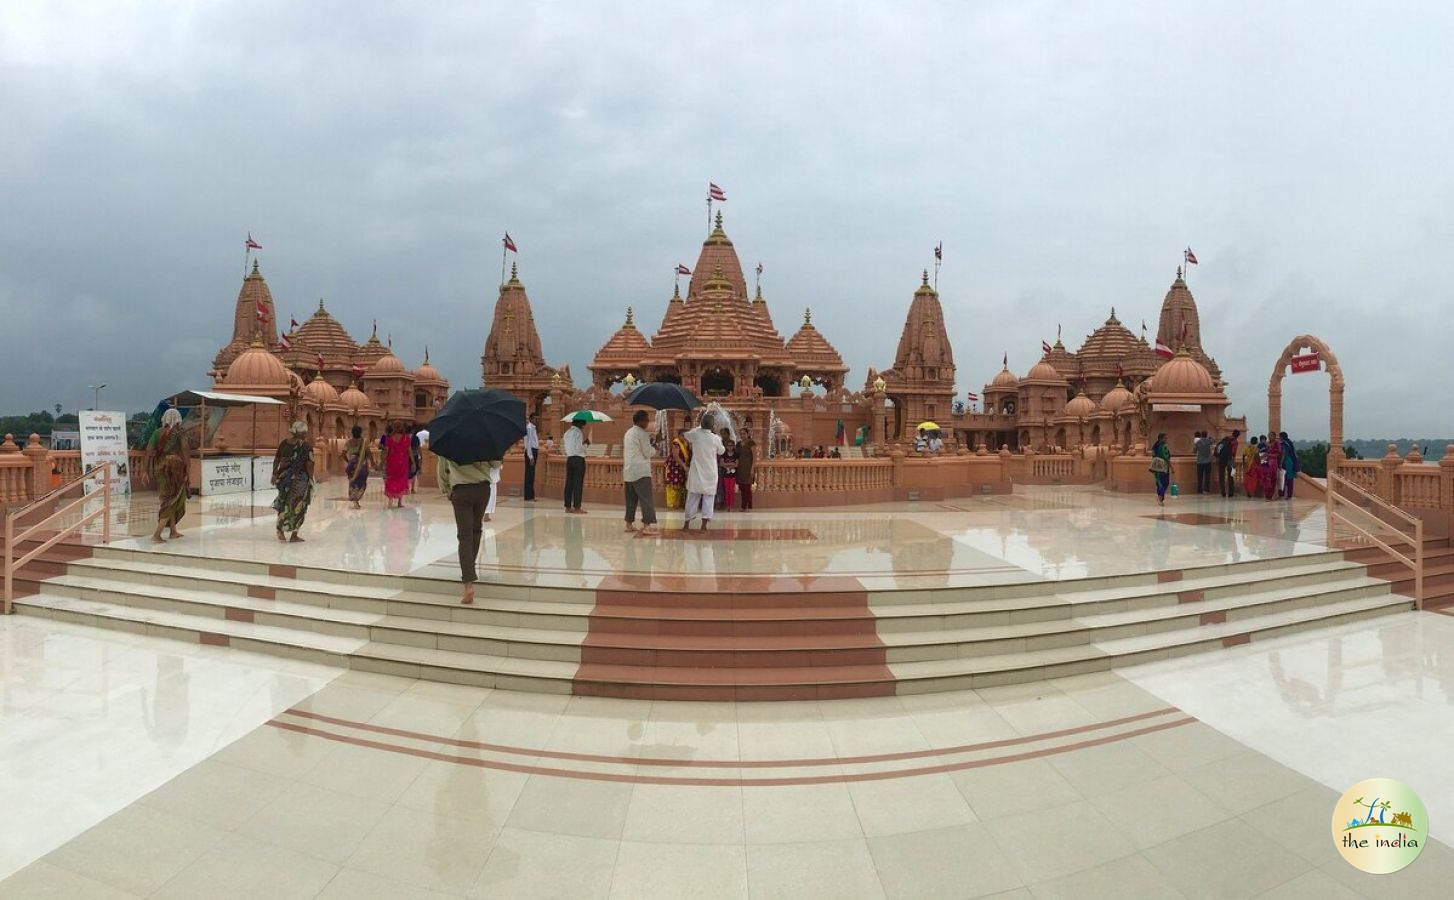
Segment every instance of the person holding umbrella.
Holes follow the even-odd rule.
[[[586,468],[586,451],[587,443],[581,427],[582,419],[578,417],[572,420],[563,437],[563,447],[566,458],[566,478],[564,490],[564,506],[567,513],[584,514],[581,507]]]
[[[656,516],[652,496],[651,462],[652,450],[649,437],[645,428],[649,414],[644,410],[637,410],[633,415],[633,425],[626,433],[623,446],[623,465],[622,469],[625,495],[625,531],[634,532],[637,506],[641,507],[643,527],[639,536],[652,536],[656,534]]]
[[[438,481],[441,491],[449,498],[455,514],[461,579],[464,585],[462,604],[474,603],[474,585],[477,580],[476,561],[482,539],[484,517],[493,493],[492,470],[496,469],[510,447],[526,433],[524,403],[507,392],[495,389],[462,390],[451,396],[428,426],[431,434],[431,448],[438,458]]]

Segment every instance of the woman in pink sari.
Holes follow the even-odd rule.
[[[402,423],[394,422],[389,425],[387,433],[382,441],[385,479],[384,490],[387,501],[393,506],[402,507],[404,496],[408,493],[412,462],[411,437]]]

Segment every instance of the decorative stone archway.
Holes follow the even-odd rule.
[[[1336,356],[1326,343],[1316,336],[1302,335],[1296,337],[1286,346],[1273,369],[1268,385],[1268,420],[1269,432],[1274,434],[1281,431],[1282,382],[1294,356],[1302,355],[1304,350],[1310,350],[1318,355],[1322,367],[1330,376],[1330,442],[1328,458],[1328,467],[1331,472],[1344,459],[1343,420],[1343,399],[1345,383],[1344,376]]]

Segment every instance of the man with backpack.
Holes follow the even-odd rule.
[[[1234,497],[1237,476],[1236,469],[1240,431],[1234,429],[1230,436],[1223,437],[1216,445],[1214,455],[1219,493],[1224,497]]]

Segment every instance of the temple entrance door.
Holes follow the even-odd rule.
[[[720,397],[732,395],[734,382],[732,374],[723,368],[715,367],[703,373],[701,380],[701,392],[704,397]]]
[[[1282,380],[1296,357],[1306,357],[1303,351],[1308,350],[1316,357],[1315,366],[1324,370],[1329,374],[1330,432],[1328,467],[1330,473],[1344,458],[1343,423],[1343,397],[1345,382],[1341,367],[1334,352],[1319,338],[1309,335],[1297,336],[1285,347],[1273,369],[1268,388],[1268,416],[1269,432],[1275,434],[1281,431]]]
[[[782,396],[782,383],[780,379],[774,375],[764,374],[759,374],[754,381],[754,385],[761,389],[764,397],[777,397]]]

